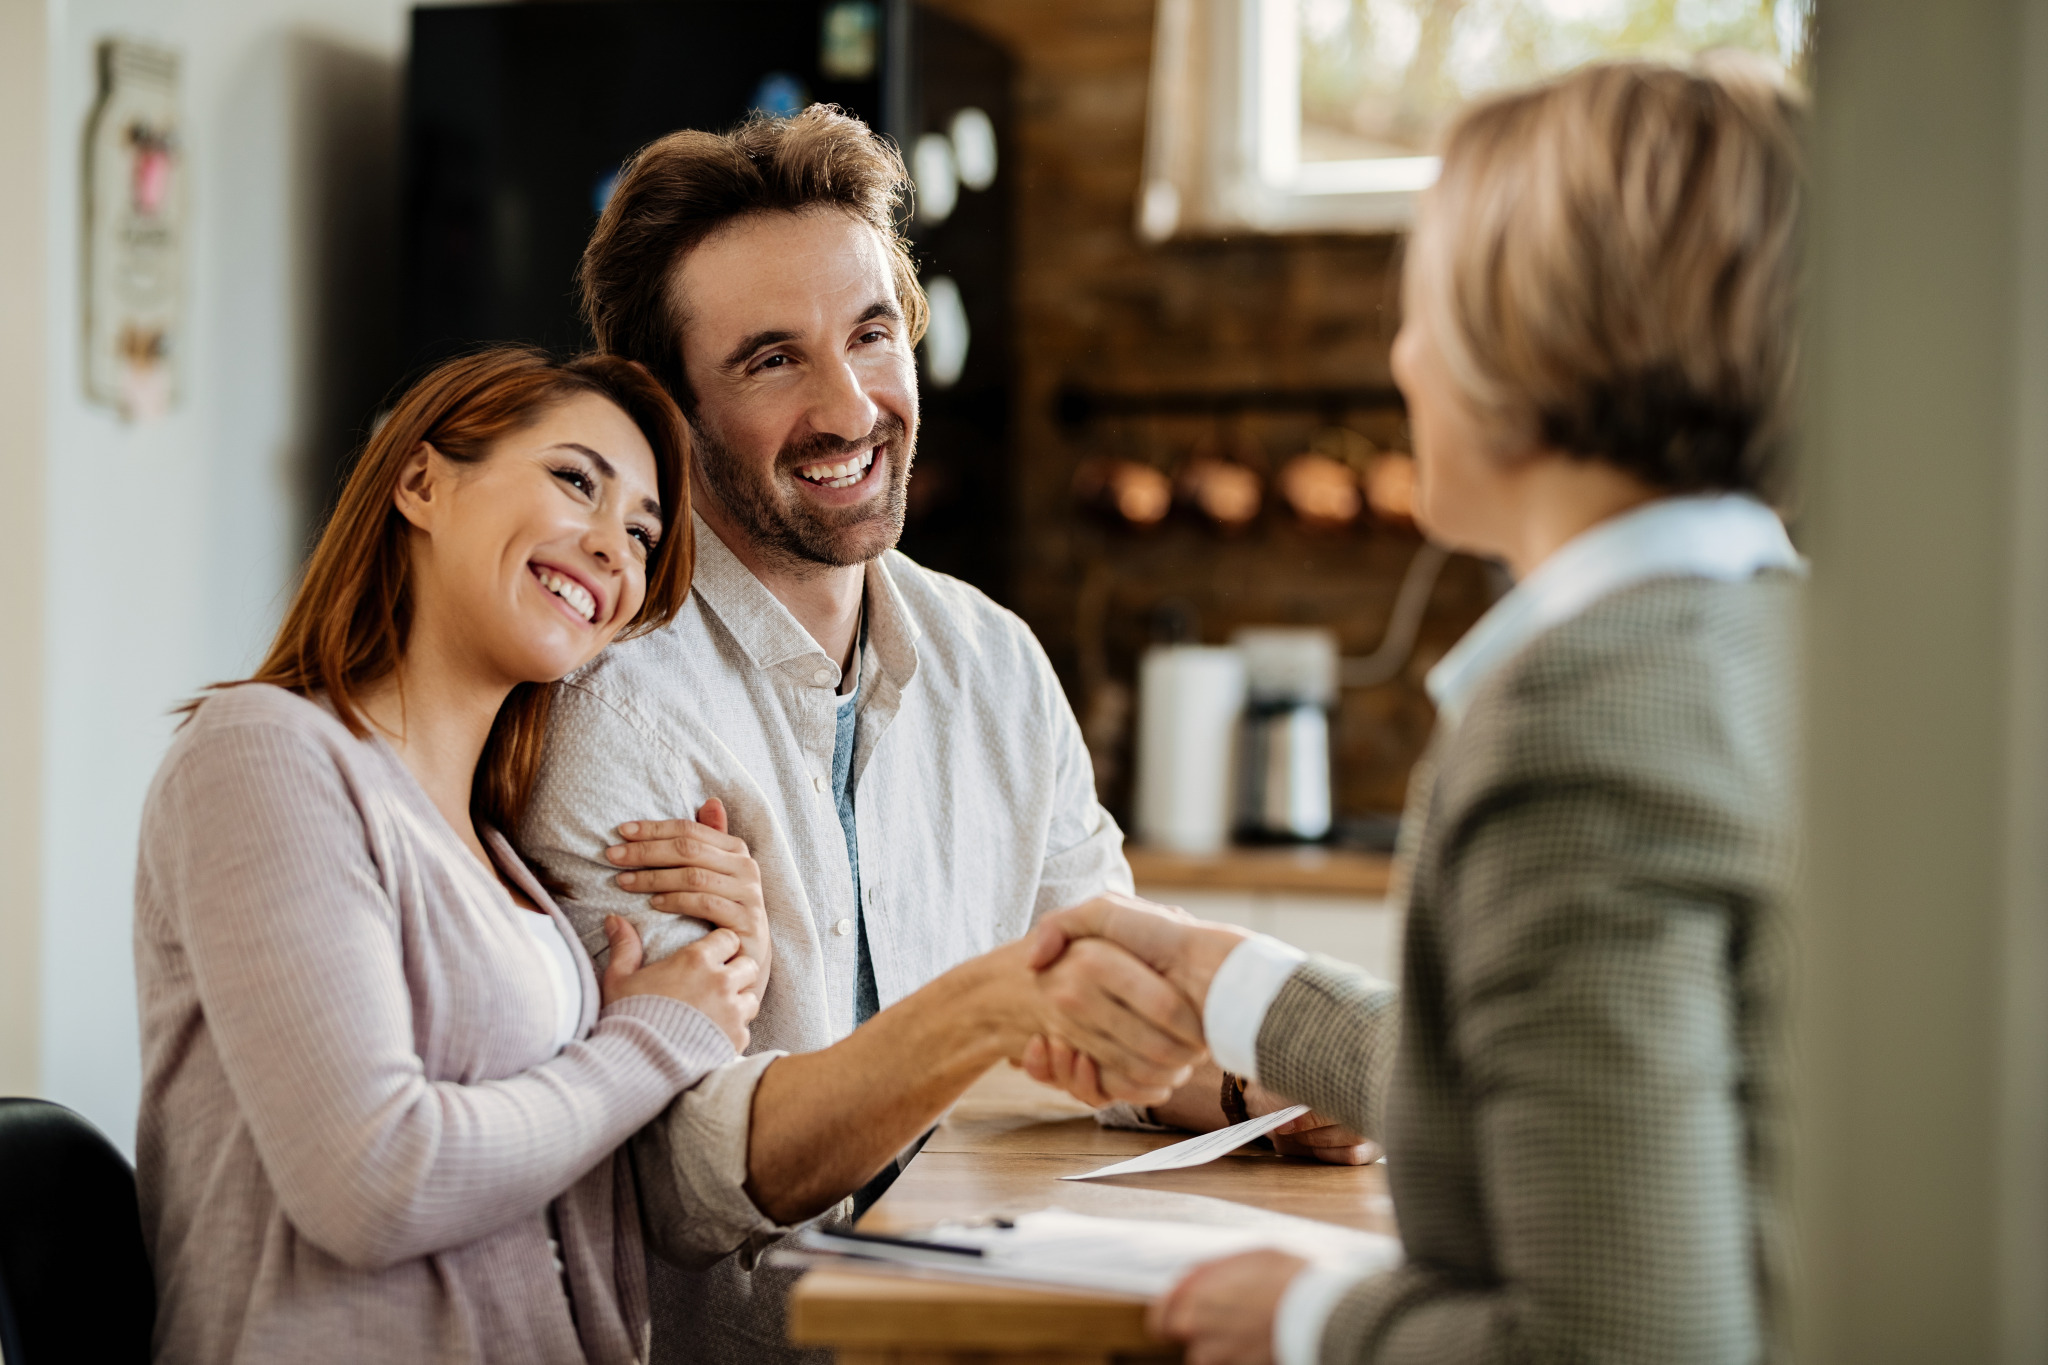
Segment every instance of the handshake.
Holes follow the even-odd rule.
[[[1209,994],[1220,967],[1250,932],[1237,927],[1198,920],[1177,908],[1112,893],[1047,915],[1018,946],[1034,988],[1035,1020],[1009,1035],[1023,1040],[1010,1059],[1034,1078],[1098,1108],[1119,1101],[1153,1109],[1153,1117],[1172,1126],[1208,1131],[1231,1119],[1222,1112],[1218,1071],[1209,1062],[1206,1021],[1215,1019]],[[1379,1149],[1341,1125],[1313,1112],[1291,1121],[1273,1134],[1279,1151],[1338,1164],[1357,1164],[1375,1159]],[[1249,1113],[1265,1113],[1291,1102],[1252,1083],[1244,1091]]]
[[[1058,1086],[1097,1107],[1119,1100],[1142,1106],[1161,1104],[1191,1079],[1195,1067],[1208,1058],[1203,1020],[1209,988],[1218,968],[1248,932],[1231,926],[1197,921],[1184,911],[1114,892],[1043,917],[1022,945],[1042,999],[1041,1026],[1012,1060],[1040,1081]]]

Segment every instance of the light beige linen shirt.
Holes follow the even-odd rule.
[[[634,1142],[651,1243],[690,1274],[657,1265],[654,1286],[656,1360],[761,1361],[781,1355],[780,1289],[750,1272],[754,1254],[782,1232],[743,1192],[752,1089],[773,1054],[824,1048],[853,1028],[857,938],[853,880],[831,781],[840,667],[699,518],[698,560],[691,598],[670,627],[614,647],[567,682],[555,704],[546,756],[520,846],[569,887],[565,908],[595,956],[604,952],[603,915],[627,915],[657,957],[705,931],[619,890],[601,852],[625,820],[685,816],[716,795],[761,866],[776,958],[748,1057],[710,1076]],[[881,1006],[887,1007],[953,966],[1020,936],[1039,914],[1105,890],[1131,888],[1120,829],[1098,802],[1081,733],[1043,650],[1021,620],[971,587],[892,552],[866,566],[866,626],[853,771],[862,904]]]

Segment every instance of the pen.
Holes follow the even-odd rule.
[[[824,1237],[872,1243],[979,1258],[984,1254],[981,1248],[959,1246],[875,1233],[867,1233],[849,1230],[840,1230],[819,1234]]]

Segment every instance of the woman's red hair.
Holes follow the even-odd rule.
[[[360,690],[396,671],[406,651],[411,621],[409,524],[395,508],[394,498],[403,467],[424,442],[460,465],[486,460],[494,443],[578,394],[592,393],[610,400],[636,424],[653,449],[665,529],[646,566],[646,600],[618,638],[645,633],[671,621],[687,597],[695,558],[689,499],[691,445],[678,406],[640,364],[596,353],[563,362],[534,349],[501,346],[449,360],[410,387],[364,448],[308,561],[305,573],[265,660],[250,678],[215,686],[267,683],[307,696],[324,694],[344,724],[359,738],[369,732],[357,700]],[[538,770],[554,683],[518,685],[502,706],[479,762],[472,791],[472,816],[511,835],[517,828]]]

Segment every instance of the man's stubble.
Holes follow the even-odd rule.
[[[820,435],[782,448],[771,471],[762,472],[727,446],[715,431],[693,419],[690,424],[698,469],[724,514],[761,554],[797,574],[866,563],[895,547],[903,531],[907,510],[907,488],[915,453],[902,421],[885,412],[868,435],[856,442]],[[887,461],[885,488],[856,506],[826,511],[806,502],[784,487],[797,481],[796,467],[853,454],[875,446],[882,448],[876,459]]]

